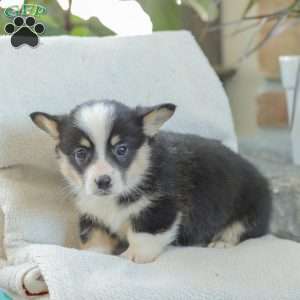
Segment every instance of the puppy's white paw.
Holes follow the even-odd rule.
[[[235,244],[228,242],[224,242],[226,241],[218,240],[220,241],[215,241],[210,243],[208,246],[208,248],[217,248],[221,249],[234,247],[235,245]]]
[[[29,273],[25,274],[23,283],[24,287],[25,288],[28,295],[40,295],[47,294],[48,292],[48,288],[41,273],[40,269],[37,267],[27,272]]]
[[[127,259],[140,264],[149,263],[155,261],[158,255],[154,254],[147,253],[143,253],[140,251],[138,251],[132,247],[129,247],[126,251],[121,254],[121,257],[127,258]]]
[[[213,238],[212,242],[207,246],[210,248],[230,248],[235,246],[239,244],[241,236],[245,231],[245,228],[243,223],[239,222],[234,222],[225,228]]]

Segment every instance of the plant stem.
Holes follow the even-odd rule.
[[[279,16],[292,13],[292,12],[296,12],[296,13],[300,12],[300,10],[294,9],[298,4],[299,6],[300,2],[299,0],[295,0],[294,2],[287,7],[283,9],[277,11],[269,14],[255,16],[243,17],[242,20],[251,20],[256,19],[267,18]]]
[[[65,12],[65,29],[68,33],[69,32],[72,30],[71,18],[71,14],[72,0],[67,1],[69,2],[68,8]]]

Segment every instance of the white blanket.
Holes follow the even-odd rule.
[[[69,193],[65,188],[61,177],[56,173],[40,168],[29,165],[17,166],[0,170],[0,207],[4,214],[5,223],[2,227],[4,237],[3,241],[7,261],[0,258],[0,287],[4,288],[13,293],[14,300],[18,295],[25,297],[26,293],[24,284],[29,291],[38,293],[45,290],[45,284],[36,279],[41,274],[36,264],[30,257],[30,253],[26,250],[29,245],[37,243],[42,244],[51,244],[62,245],[72,247],[78,247],[78,218],[77,213],[69,199]],[[4,251],[2,251],[2,258],[4,255]]]
[[[235,299],[248,300],[300,300],[300,262],[299,255],[300,247],[297,243],[270,237],[247,241],[234,248],[226,249],[213,249],[192,247],[186,248],[171,248],[153,263],[142,265],[136,264],[119,257],[105,255],[56,246],[37,245],[28,247],[28,251],[42,272],[48,286],[51,300],[80,300],[84,299],[105,300],[132,300],[136,299],[151,300],[231,300]],[[15,276],[14,285],[20,285],[21,276]],[[28,265],[27,269],[32,269],[32,265]],[[1,284],[1,271],[0,273],[0,286]],[[15,287],[11,289],[19,289]]]

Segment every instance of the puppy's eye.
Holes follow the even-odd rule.
[[[121,145],[117,145],[115,149],[115,154],[119,157],[123,157],[128,153],[128,149],[127,145],[123,144],[119,144]]]
[[[80,164],[84,162],[88,159],[88,155],[89,155],[88,149],[81,147],[76,149],[75,149],[73,153],[74,153],[74,156],[77,163]]]

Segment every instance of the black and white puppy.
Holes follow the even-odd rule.
[[[235,245],[246,239],[264,235],[268,229],[271,206],[271,197],[267,180],[247,161],[224,146],[220,142],[191,135],[159,131],[160,127],[172,116],[175,110],[175,105],[169,103],[151,107],[138,107],[133,109],[116,101],[105,100],[88,102],[76,107],[68,115],[54,116],[39,112],[32,113],[31,117],[34,123],[53,137],[57,143],[56,150],[61,171],[68,181],[73,191],[77,194],[76,203],[81,214],[80,232],[83,249],[93,249],[106,253],[114,253],[122,240],[129,244],[123,255],[133,261],[140,263],[150,262],[156,259],[168,245],[199,245],[213,247],[225,247]]]

